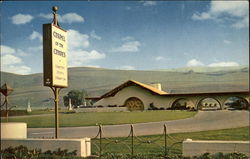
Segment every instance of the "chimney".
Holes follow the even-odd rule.
[[[151,86],[161,91],[162,91],[161,86],[161,84],[159,83],[151,83],[150,86]]]

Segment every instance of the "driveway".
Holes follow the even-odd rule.
[[[199,111],[194,117],[190,118],[171,121],[152,122],[148,123],[143,123],[133,124],[134,128],[135,135],[139,136],[142,135],[148,135],[163,134],[163,125],[166,124],[168,133],[172,133],[191,132],[199,131],[214,130],[240,127],[249,126],[249,111],[232,111],[222,110],[220,111]],[[93,138],[97,135],[98,131],[98,126],[90,126],[88,127],[65,127],[59,129],[59,136],[62,138],[79,138],[88,137]],[[130,124],[125,124],[123,125],[114,125],[102,126],[103,132],[103,137],[124,137],[129,135],[130,129]],[[54,136],[54,128],[28,128],[28,138],[35,138],[48,137],[50,138]]]

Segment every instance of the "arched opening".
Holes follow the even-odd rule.
[[[246,101],[247,100],[241,97],[236,97],[236,96],[234,97],[229,97],[224,103],[223,107],[224,109],[233,110],[245,110],[249,109],[249,103]]]
[[[131,97],[126,100],[124,105],[128,108],[128,110],[132,111],[137,110],[144,110],[144,104],[143,103],[139,98],[135,97]]]
[[[171,109],[174,110],[189,110],[194,109],[194,105],[193,102],[185,98],[178,98],[180,99],[176,99],[171,106]]]
[[[221,104],[218,102],[219,101],[213,98],[209,97],[208,98],[204,98],[199,101],[197,105],[197,109],[200,110],[216,110],[221,109]]]

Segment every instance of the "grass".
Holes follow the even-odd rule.
[[[47,114],[51,114],[54,112],[50,110],[41,109],[37,109],[39,110],[32,110],[32,112],[27,112],[27,110],[10,110],[9,112],[9,116],[17,116],[32,115],[36,115]],[[1,116],[4,117],[5,115],[5,111],[1,111]]]
[[[74,113],[60,113],[59,117],[60,127],[67,127],[88,126],[92,126],[97,124],[108,125],[135,123],[149,122],[164,121],[181,119],[193,117],[197,112],[181,111],[145,111],[141,112],[104,112]],[[15,117],[9,118],[10,123],[11,122],[26,122],[29,128],[48,127],[54,127],[54,114],[50,114],[46,116],[35,116]],[[6,119],[1,120],[4,122],[5,120]]]
[[[30,112],[27,112],[27,110],[10,110],[8,115],[11,116],[22,116],[35,115],[39,115],[54,114],[54,110],[52,109],[34,109]],[[59,112],[63,113],[67,113],[72,112],[74,111],[70,111],[65,109],[63,110],[59,110]],[[6,116],[5,112],[6,113],[4,109],[2,112],[1,110],[1,117],[5,117]]]
[[[229,129],[224,129],[220,130],[206,131],[186,133],[182,133],[170,134],[167,138],[167,142],[168,148],[170,148],[174,143],[183,141],[184,140],[188,138],[190,138],[194,140],[226,140],[245,141],[249,141],[249,131],[250,127],[246,127],[237,128]],[[134,137],[134,153],[137,154],[163,154],[164,152],[164,135],[151,135],[153,136],[148,136]],[[132,146],[131,145],[131,137],[127,137],[129,138],[113,138],[103,139],[103,145],[102,150],[103,148],[103,153],[117,153],[122,154],[127,153],[127,154],[131,153],[131,149],[127,148]],[[169,152],[175,154],[180,154],[182,151],[182,144],[178,143],[180,144],[176,144],[170,149],[169,150]],[[99,140],[95,139],[91,139],[92,145],[92,151],[95,155],[99,153],[98,147],[97,149],[96,145],[99,145]]]

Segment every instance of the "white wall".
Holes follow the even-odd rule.
[[[248,141],[207,141],[199,140],[193,141],[190,139],[188,139],[183,142],[183,155],[186,156],[196,156],[201,155],[207,152],[211,154],[214,154],[220,152],[224,153],[224,154],[236,152],[243,153],[250,157],[250,142]]]
[[[154,103],[154,106],[159,107],[157,108],[164,107],[166,108],[169,104],[169,102],[168,97],[164,97],[156,95],[150,94],[152,93],[140,87],[136,86],[128,86],[130,87],[126,87],[117,93],[116,95],[112,97],[104,98],[100,100],[93,105],[97,106],[100,105],[104,106],[113,105],[124,105],[126,100],[131,97],[136,97],[140,99],[143,102],[145,110],[149,108],[150,103]]]
[[[5,123],[1,123],[1,139],[26,139],[27,137],[27,125],[26,123],[16,122],[9,122]]]
[[[196,107],[198,104],[200,100],[207,98],[212,98],[217,99],[221,106],[222,105],[223,105],[226,100],[230,97],[237,96],[241,97],[249,101],[249,95],[240,95],[234,94],[220,95],[216,94],[212,95],[208,95],[204,94],[196,95],[191,96],[187,94],[187,95],[183,94],[183,95],[163,96],[155,95],[153,94],[149,91],[142,88],[138,86],[129,86],[124,88],[118,92],[112,97],[104,98],[95,103],[94,106],[103,105],[101,106],[116,105],[124,105],[126,100],[131,97],[136,97],[140,99],[143,103],[144,104],[144,108],[146,111],[149,107],[150,102],[155,104],[153,105],[159,108],[163,107],[166,108],[171,107],[175,100],[182,98],[189,100],[187,103],[189,107]]]
[[[84,138],[82,139],[2,139],[1,142],[1,149],[4,149],[10,147],[15,147],[21,145],[25,146],[29,149],[41,149],[43,153],[44,152],[48,150],[54,151],[60,148],[61,150],[66,149],[69,151],[72,151],[77,150],[77,156],[84,157],[90,156],[91,154],[91,147],[90,138]]]

